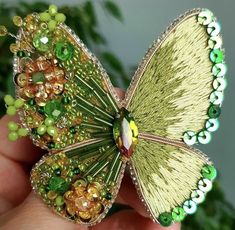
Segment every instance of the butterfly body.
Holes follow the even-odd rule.
[[[217,172],[209,159],[199,151],[188,146],[198,143],[207,144],[211,138],[211,133],[218,129],[218,118],[221,112],[220,107],[223,100],[223,91],[226,86],[225,76],[227,68],[225,64],[219,25],[210,10],[195,9],[178,18],[149,50],[141,63],[123,100],[119,99],[106,73],[98,61],[87,49],[78,37],[60,19],[54,27],[45,17],[45,13],[29,15],[24,19],[17,38],[17,50],[14,60],[14,70],[17,96],[26,103],[19,110],[23,126],[27,129],[35,144],[49,151],[35,166],[31,173],[31,181],[34,189],[51,209],[60,215],[79,224],[90,226],[100,222],[106,215],[117,195],[125,169],[127,165],[141,199],[153,220],[166,227],[175,222],[179,222],[196,211],[198,205],[204,201],[207,192],[211,190]]]

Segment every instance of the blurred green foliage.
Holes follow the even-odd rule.
[[[96,56],[97,56],[106,69],[114,85],[127,87],[129,82],[128,74],[124,68],[122,62],[118,59],[116,55],[109,51],[107,47],[107,42],[103,34],[100,33],[96,10],[92,1],[88,0],[80,4],[73,6],[64,6],[60,7],[60,11],[64,13],[67,17],[66,22],[76,33]],[[195,215],[191,216],[188,216],[182,225],[182,230],[230,230],[235,229],[235,209],[225,200],[223,192],[218,182],[216,182],[213,191],[208,194],[206,202],[199,207]],[[4,104],[2,99],[4,94],[9,93],[14,94],[14,87],[12,81],[12,55],[8,48],[14,41],[14,39],[8,37],[0,38],[0,116],[3,115],[5,111]],[[11,6],[7,6],[0,2],[0,24],[4,24],[12,33],[17,34],[17,29],[9,19],[14,15],[24,16],[34,11],[39,12],[43,11],[48,8],[48,4],[41,2],[25,3],[27,2],[21,2]],[[121,12],[115,1],[105,0],[100,2],[105,13],[121,22],[124,20]],[[129,207],[115,204],[108,215],[110,215],[118,211],[129,208]]]
[[[116,86],[127,86],[129,82],[128,74],[126,72],[121,62],[116,55],[111,52],[107,49],[107,42],[104,36],[100,33],[98,21],[93,1],[84,1],[86,2],[72,6],[61,6],[59,10],[67,16],[66,22],[76,33],[81,39],[98,58],[111,77],[112,82]],[[14,87],[12,81],[12,54],[9,49],[10,44],[14,42],[14,39],[9,37],[0,37],[0,113],[0,117],[5,111],[3,100],[3,95],[6,93],[14,94]],[[23,17],[29,13],[36,12],[41,12],[48,8],[48,4],[43,2],[34,2],[32,3],[20,2],[11,6],[4,4],[0,2],[0,23],[6,26],[11,33],[16,34],[18,29],[13,24],[11,20],[13,15],[18,15]],[[123,17],[119,8],[114,1],[105,0],[100,2],[100,3],[105,14],[112,17],[116,20],[123,21]]]

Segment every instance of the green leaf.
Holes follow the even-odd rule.
[[[87,1],[84,5],[84,10],[87,15],[88,16],[89,16],[90,23],[94,26],[98,25],[97,24],[97,20],[93,4],[91,1]]]
[[[104,2],[104,6],[107,11],[114,17],[118,20],[121,21],[123,21],[123,17],[121,12],[119,8],[116,3],[115,3],[112,1],[107,0]]]
[[[106,44],[106,40],[105,39],[101,34],[96,31],[92,29],[93,30],[90,30],[91,39],[97,44]]]
[[[110,66],[111,68],[112,66],[112,69],[118,72],[123,73],[124,71],[124,69],[121,62],[120,61],[113,53],[108,52],[104,52],[102,53],[102,57]]]

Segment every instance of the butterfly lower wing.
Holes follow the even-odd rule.
[[[212,13],[208,10],[201,10],[199,9],[188,12],[173,23],[166,32],[149,50],[135,75],[132,83],[127,93],[126,100],[127,109],[133,114],[140,133],[146,133],[159,136],[170,139],[180,140],[184,137],[185,142],[190,145],[199,142],[205,144],[210,140],[210,132],[215,131],[218,127],[218,122],[217,118],[220,114],[220,107],[223,100],[223,91],[226,85],[224,77],[226,73],[226,66],[224,62],[224,55],[221,47],[222,43],[220,33],[220,27]]]
[[[90,226],[100,222],[105,216],[112,205],[117,195],[123,175],[125,167],[125,162],[122,158],[114,142],[108,139],[102,139],[94,141],[87,141],[77,146],[70,147],[64,150],[54,154],[46,156],[35,166],[31,173],[31,181],[34,189],[43,199],[46,204],[58,214],[79,224]]]
[[[39,14],[28,15],[23,21],[23,25],[18,34],[17,46],[19,50],[15,56],[15,60],[14,69],[17,95],[25,100],[25,105],[20,114],[25,126],[29,131],[30,135],[36,144],[43,148],[56,150],[86,140],[104,136],[108,136],[111,132],[114,115],[118,109],[117,103],[113,97],[114,93],[111,84],[107,75],[97,60],[87,49],[77,36],[64,23],[58,23],[54,30],[50,29],[49,23],[41,19]]]
[[[135,152],[132,156],[130,162],[131,172],[138,191],[153,219],[164,226],[168,226],[175,222],[179,222],[183,220],[187,214],[193,214],[196,210],[198,204],[204,201],[207,192],[211,190],[212,182],[216,176],[216,171],[209,160],[198,150],[182,146],[172,145],[148,140],[140,139]]]

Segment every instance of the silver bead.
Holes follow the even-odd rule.
[[[226,64],[222,63],[217,63],[219,64],[215,64],[212,69],[212,72],[214,76],[219,77],[224,77],[227,72],[227,68]]]
[[[225,78],[216,78],[213,82],[213,88],[217,91],[221,91],[225,90],[225,89],[227,86],[227,82]]]
[[[224,97],[223,93],[218,91],[215,91],[211,93],[210,98],[210,102],[215,105],[221,105],[222,101],[223,103]]]
[[[200,133],[199,131],[197,138],[199,143],[204,144],[208,144],[211,140],[211,134],[207,131],[201,131]]]
[[[219,23],[217,22],[211,22],[208,26],[207,31],[209,35],[213,37],[218,35],[220,33],[221,29],[221,27]]]
[[[198,187],[201,191],[205,193],[210,191],[212,188],[212,182],[208,179],[204,178],[204,179],[199,180],[198,185]]]
[[[197,139],[196,133],[192,131],[188,131],[184,133],[183,140],[187,145],[194,145],[196,143]]]
[[[223,44],[221,36],[215,36],[213,37],[212,37],[209,39],[208,44],[211,49],[220,49],[222,46],[222,42]]]
[[[208,132],[216,132],[214,131],[218,130],[219,126],[219,120],[217,119],[212,118],[207,121],[205,126]]]
[[[198,204],[202,203],[205,199],[205,194],[200,190],[194,190],[191,195],[192,200],[197,204]]]
[[[200,13],[199,12],[198,18],[198,22],[203,25],[207,25],[211,23],[212,22],[214,17],[212,12],[206,9],[207,10],[205,10]]]
[[[188,200],[184,202],[183,207],[184,211],[188,214],[191,215],[195,213],[197,209],[197,205],[194,201],[190,200]]]

